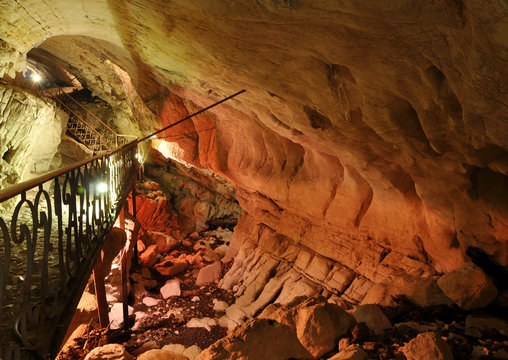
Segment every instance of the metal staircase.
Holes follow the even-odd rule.
[[[84,106],[60,88],[55,92],[50,93],[42,87],[38,87],[41,94],[54,100],[59,108],[68,114],[67,133],[91,150],[95,154],[100,154],[117,148],[121,145],[127,143],[130,137],[131,140],[137,136],[123,135],[119,134],[84,107]],[[91,118],[87,121],[85,120],[60,99],[65,96],[71,100],[79,107],[83,109]]]
[[[95,153],[100,153],[105,152],[111,150],[108,144],[107,138],[85,122],[85,121],[77,116],[73,113],[68,112],[69,116],[67,126],[67,132],[73,137]]]

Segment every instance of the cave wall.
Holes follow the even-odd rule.
[[[0,73],[9,73],[24,66],[17,60],[44,40],[67,36],[86,35],[111,44],[107,49],[118,65],[129,73],[134,87],[146,101],[166,88],[171,93],[156,112],[162,126],[241,89],[248,89],[243,95],[164,134],[168,136],[190,131],[199,132],[170,143],[181,160],[189,164],[211,170],[230,180],[237,189],[237,198],[245,212],[236,230],[234,250],[258,249],[260,254],[268,252],[262,242],[276,247],[288,242],[325,260],[331,265],[344,267],[367,285],[355,301],[360,301],[370,287],[395,274],[423,278],[455,269],[468,260],[465,249],[478,246],[502,266],[508,265],[508,204],[507,187],[508,164],[507,107],[508,9],[503,1],[445,1],[434,3],[406,0],[383,3],[344,1],[208,1],[204,3],[112,0],[94,1],[79,6],[67,1],[55,1],[49,5],[35,1],[7,2],[0,6],[2,48]],[[88,59],[72,63],[85,75],[95,62]],[[106,81],[88,84],[107,98]],[[98,57],[108,57],[105,45],[98,47]],[[294,259],[288,257],[290,266],[296,267]],[[94,67],[93,75],[103,71]]]
[[[53,102],[47,102],[36,95],[16,87],[0,84],[0,189],[4,189],[32,177],[60,166],[61,160],[55,157],[63,135],[67,118],[67,114],[57,108]]]

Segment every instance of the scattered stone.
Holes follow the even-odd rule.
[[[211,331],[211,327],[217,325],[217,321],[208,317],[206,317],[201,319],[195,318],[193,318],[187,322],[186,326],[190,328],[204,328],[209,331]]]
[[[142,266],[147,267],[151,267],[156,263],[158,254],[156,245],[151,245],[139,256],[139,260]]]
[[[229,305],[225,302],[220,300],[214,299],[213,300],[213,310],[218,312],[223,311],[227,310],[226,309]]]
[[[97,347],[90,351],[85,358],[85,360],[132,360],[135,358],[128,353],[125,349],[123,345],[119,344],[108,344],[103,346]]]
[[[193,244],[190,240],[186,239],[182,241],[182,245],[183,245],[187,247],[191,247]]]
[[[109,313],[109,320],[111,323],[110,328],[113,329],[118,329],[122,327],[124,321],[123,316],[123,303],[115,303],[112,307]],[[134,309],[130,306],[128,306],[128,315],[134,314],[133,313]]]
[[[191,302],[199,302],[200,300],[200,298],[198,296],[194,296],[191,300]]]
[[[219,246],[214,250],[215,252],[221,259],[225,257],[226,254],[229,247],[228,245],[224,244]]]
[[[189,360],[186,356],[168,351],[160,349],[152,349],[150,350],[145,352],[138,356],[137,360]]]
[[[295,321],[296,330],[298,338],[303,346],[317,359],[321,356],[334,349],[337,343],[338,338],[346,334],[349,329],[355,322],[354,318],[348,313],[334,304],[327,303],[325,299],[317,298],[303,303],[299,308]]]
[[[203,285],[216,282],[220,279],[222,267],[220,261],[211,264],[207,266],[202,268],[199,272],[196,282],[196,285],[200,286]]]
[[[153,268],[163,276],[171,276],[173,277],[187,270],[188,266],[187,262],[185,261],[179,261],[173,262],[168,260],[158,264]]]
[[[364,322],[375,334],[382,334],[386,330],[391,328],[392,324],[380,308],[379,306],[371,304],[366,304],[358,307],[352,314],[355,319],[358,323]]]
[[[208,248],[206,248],[203,253],[202,256],[203,259],[208,262],[217,262],[221,260],[220,256],[214,251]]]
[[[408,360],[453,360],[452,352],[448,344],[441,339],[438,334],[431,332],[426,332],[419,335],[404,346],[402,350],[407,359]]]
[[[182,308],[178,308],[176,309],[171,309],[163,316],[166,318],[170,318],[172,315],[177,322],[183,322],[184,320],[183,310]]]
[[[198,254],[194,254],[196,255],[187,255],[186,257],[186,261],[191,265],[199,265],[202,261],[203,260],[201,256]]]
[[[134,297],[137,299],[143,298],[144,296],[148,295],[148,293],[143,285],[139,283],[136,283],[133,288]]]
[[[159,190],[160,186],[159,184],[153,181],[147,181],[140,184],[140,185],[147,190],[155,191]]]
[[[350,346],[340,352],[329,359],[330,360],[364,360],[368,358],[368,354],[361,348],[357,345],[350,345]]]
[[[178,279],[171,279],[173,280],[168,280],[165,285],[161,287],[160,292],[164,299],[166,299],[173,296],[179,296],[181,295],[180,282]]]
[[[152,243],[156,243],[155,244],[159,253],[164,253],[169,251],[178,245],[179,242],[173,237],[170,235],[160,232],[159,232],[154,231],[149,233]]]
[[[474,358],[488,357],[490,354],[489,350],[486,348],[482,346],[474,346],[472,351],[471,353],[471,357]]]
[[[153,297],[144,297],[142,301],[145,305],[150,307],[153,306],[157,305],[162,300],[151,298]]]
[[[189,360],[193,360],[203,351],[196,345],[195,345],[188,347],[183,353],[183,355],[188,357]]]
[[[446,296],[456,303],[460,307],[465,310],[470,310],[485,307],[497,297],[497,290],[492,281],[483,271],[483,270],[472,263],[466,263],[457,269],[444,275],[438,280],[438,284]]]
[[[194,232],[190,234],[189,237],[190,238],[194,240],[196,240],[200,239],[200,234],[199,236],[198,232]]]
[[[170,344],[163,346],[162,349],[163,350],[171,352],[178,354],[182,354],[185,350],[185,346],[181,344]]]

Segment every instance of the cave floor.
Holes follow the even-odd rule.
[[[218,288],[216,284],[197,286],[196,281],[197,270],[191,268],[173,277],[163,276],[150,268],[151,279],[145,279],[149,281],[156,281],[157,285],[148,291],[146,295],[130,300],[134,313],[130,316],[131,324],[131,329],[127,332],[121,329],[95,329],[91,326],[83,336],[74,340],[74,345],[60,355],[60,359],[84,359],[93,348],[110,343],[118,343],[123,344],[128,352],[135,355],[153,348],[161,348],[165,345],[172,344],[181,344],[187,347],[194,345],[204,349],[227,334],[227,329],[218,325],[211,325],[209,330],[202,327],[188,327],[187,323],[192,319],[217,319],[225,313],[214,309],[214,300],[232,304],[236,298],[229,292]],[[180,280],[181,295],[164,299],[159,290],[169,278]],[[194,254],[192,247],[179,244],[171,253]],[[142,300],[146,298],[150,298],[159,302],[155,305],[147,306]],[[131,276],[137,274],[141,275],[141,267],[131,271]]]

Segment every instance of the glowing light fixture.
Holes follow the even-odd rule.
[[[32,81],[37,82],[38,82],[42,79],[40,75],[34,72],[33,73],[31,77]]]
[[[96,190],[100,193],[104,193],[106,192],[108,187],[106,183],[98,183],[96,186]]]

